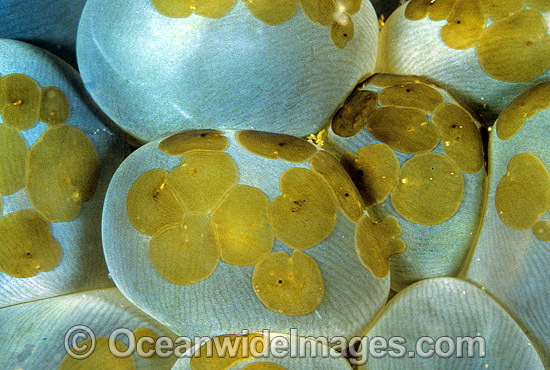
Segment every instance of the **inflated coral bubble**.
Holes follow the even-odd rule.
[[[12,356],[1,356],[0,364],[3,369],[22,367],[66,370],[115,369],[119,370],[146,369],[169,370],[177,359],[173,356],[155,356],[155,345],[150,346],[153,339],[162,338],[158,343],[176,339],[176,335],[137,308],[123,296],[115,287],[104,289],[92,289],[5,307],[0,309],[0,331],[13,340],[6,348],[11,353],[17,353],[30,344],[42,348],[32,356],[22,359]],[[75,334],[80,339],[68,340],[65,346],[50,338],[64,337],[68,331],[80,330],[85,330]],[[190,342],[180,338],[176,343],[179,349],[193,347]],[[86,337],[79,336],[87,331],[94,334]]]
[[[366,327],[360,347],[357,352],[361,354],[358,370],[376,370],[399,369],[403,370],[422,369],[471,369],[510,368],[525,368],[540,370],[545,368],[537,350],[524,330],[509,313],[486,289],[457,278],[444,277],[424,280],[410,286],[399,293],[385,306],[383,313]],[[438,338],[437,348],[441,348],[443,356],[377,356],[369,356],[369,346],[377,342],[368,342],[367,338],[388,338],[398,331],[402,333],[399,338],[400,343],[421,342],[430,338]],[[494,352],[488,349],[494,347]],[[515,348],[521,348],[516,353]]]
[[[489,182],[483,226],[464,272],[467,279],[482,287],[502,304],[527,334],[530,342],[547,365],[550,360],[550,339],[546,333],[550,323],[550,292],[547,288],[550,273],[547,267],[550,262],[548,225],[550,220],[549,205],[550,190],[549,185],[550,153],[548,145],[550,122],[550,107],[548,101],[548,82],[531,88],[518,96],[503,110],[489,136]]]
[[[113,129],[107,117],[102,114],[86,92],[79,75],[71,67],[47,52],[22,42],[0,39],[0,98],[2,109],[0,119],[0,195],[2,199],[0,223],[4,229],[1,245],[4,266],[0,269],[0,307],[65,294],[75,291],[103,287],[110,285],[101,248],[99,227],[104,195],[111,176],[128,151],[128,147]]]
[[[550,79],[550,41],[548,4],[535,2],[490,0],[477,0],[435,1],[411,0],[396,10],[387,21],[381,31],[380,50],[376,72],[420,75],[443,86],[469,106],[490,125],[507,104],[528,88]],[[430,10],[439,4],[449,4],[453,9],[442,17],[431,18]]]
[[[363,241],[358,240],[358,250],[364,255],[374,255],[380,262],[375,266],[366,265],[379,276],[385,276],[389,265],[393,289],[400,290],[412,282],[429,277],[454,275],[458,273],[461,265],[477,235],[481,220],[485,190],[485,156],[479,119],[450,95],[446,90],[418,76],[376,74],[359,84],[351,96],[368,93],[373,98],[362,102],[348,99],[335,115],[330,129],[318,135],[324,149],[332,153],[338,158],[355,183],[364,201],[369,222],[364,219],[360,222],[362,229],[355,231]],[[403,253],[393,255],[393,251],[401,251],[401,241],[407,246]],[[392,225],[394,218],[396,226],[389,229],[382,225]]]
[[[359,316],[369,320],[386,300],[389,289],[389,277],[374,272],[380,262],[365,255],[360,257],[355,247],[355,229],[364,212],[364,205],[354,183],[337,159],[310,142],[291,136],[263,132],[219,130],[215,135],[226,140],[226,147],[212,150],[209,140],[194,142],[193,149],[177,155],[165,153],[166,143],[199,136],[202,130],[179,134],[144,145],[126,159],[111,181],[104,208],[102,229],[105,256],[112,277],[121,291],[146,312],[184,335],[217,335],[224,332],[239,332],[244,326],[251,332],[269,329],[277,333],[293,326],[310,335],[333,335],[352,336],[359,328],[358,321],[348,319]],[[386,249],[386,242],[378,246],[382,255],[395,253]],[[280,156],[274,155],[273,148],[281,148]],[[350,279],[357,283],[350,286]]]
[[[126,132],[142,141],[148,141],[189,129],[211,128],[253,129],[305,136],[322,128],[358,81],[373,72],[378,50],[378,21],[370,1],[223,1],[204,1],[136,0],[108,4],[99,0],[87,1],[80,23],[77,46],[79,67],[87,88],[103,110]]]

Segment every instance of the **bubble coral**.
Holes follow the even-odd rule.
[[[490,124],[508,103],[528,88],[550,79],[550,36],[548,32],[549,4],[544,1],[450,0],[411,0],[397,9],[387,21],[381,32],[379,57],[376,72],[422,75],[443,86],[475,110]]]
[[[353,234],[358,220],[363,217],[363,205],[357,189],[336,159],[305,140],[287,135],[253,131],[199,131],[180,134],[144,145],[127,158],[119,168],[110,183],[103,214],[103,240],[106,259],[115,283],[137,305],[175,330],[189,336],[237,333],[245,327],[253,333],[268,328],[278,333],[295,326],[304,335],[341,335],[349,338],[358,332],[363,322],[370,320],[386,299],[389,292],[388,269],[376,279],[361,262],[355,249]],[[216,150],[204,150],[198,141],[211,148],[213,137],[223,145]],[[328,177],[325,169],[329,166],[340,168]],[[189,142],[193,143],[192,150],[181,152],[173,148],[185,148]],[[351,280],[355,282],[344,291],[339,288]],[[211,311],[193,308],[211,306]],[[349,322],[348,317],[363,318]]]
[[[546,333],[550,320],[548,278],[549,251],[547,234],[549,218],[547,200],[550,195],[548,189],[550,158],[546,142],[550,120],[550,83],[542,83],[517,96],[503,111],[490,134],[489,169],[490,187],[484,225],[465,274],[466,278],[484,287],[501,302],[526,331],[546,363],[550,360],[550,342]]]
[[[299,91],[313,93],[347,86],[328,104],[322,99],[304,103],[304,112],[325,115],[302,132],[322,149],[300,138],[251,130],[282,123],[265,117],[265,112],[288,110],[296,95],[280,103],[274,95],[252,105],[254,94],[278,89],[281,74],[260,73],[253,90],[245,90],[245,120],[225,104],[222,118],[211,119],[202,105],[195,109],[206,114],[201,130],[182,132],[174,127],[191,120],[189,110],[177,111],[175,121],[154,121],[181,133],[139,149],[122,165],[113,181],[105,210],[105,253],[110,272],[120,289],[97,289],[109,284],[106,268],[97,248],[100,202],[109,178],[100,178],[94,194],[71,222],[56,222],[57,215],[72,218],[73,208],[57,200],[71,194],[69,205],[90,193],[78,181],[92,162],[73,172],[75,165],[28,170],[27,157],[43,132],[57,133],[43,142],[65,143],[67,124],[83,132],[94,145],[102,172],[111,162],[105,154],[125,152],[124,145],[110,129],[86,126],[88,115],[108,123],[87,97],[79,78],[56,59],[36,49],[1,40],[0,73],[0,100],[4,122],[0,127],[0,210],[0,249],[13,253],[10,245],[30,247],[16,258],[0,258],[4,307],[0,311],[1,368],[74,368],[61,339],[73,325],[86,324],[97,334],[98,352],[81,366],[104,367],[114,359],[104,349],[107,336],[117,327],[126,326],[138,338],[199,332],[239,339],[241,329],[301,327],[300,335],[365,335],[362,345],[345,351],[358,369],[477,368],[549,368],[548,224],[548,86],[546,82],[546,31],[548,1],[410,1],[385,23],[381,18],[382,45],[378,66],[393,58],[427,70],[394,71],[428,76],[373,76],[370,87],[351,88],[371,70],[355,68],[375,61],[350,52],[363,35],[361,14],[372,19],[367,2],[355,13],[357,2],[347,1],[335,20],[322,17],[331,2],[289,1],[263,2],[181,1],[177,20],[153,14],[154,4],[136,1],[110,5],[100,16],[115,19],[98,31],[83,21],[82,35],[99,37],[80,55],[104,56],[98,45],[108,46],[127,56],[152,48],[144,42],[154,35],[154,56],[169,67],[195,54],[172,60],[170,46],[182,39],[167,31],[145,36],[143,27],[135,37],[108,32],[136,20],[117,11],[141,4],[131,16],[150,15],[162,25],[188,22],[211,26],[244,19],[267,30],[267,23],[283,23],[270,29],[271,35],[300,20],[302,29],[316,32],[281,35],[284,41],[309,38],[305,54],[314,57],[329,49],[345,66],[319,68],[307,58],[290,58],[267,47],[261,61],[275,61],[297,78],[316,73],[334,80],[312,79],[316,84]],[[105,102],[112,98],[116,114],[130,112],[138,119],[161,112],[177,97],[174,90],[144,86],[152,100],[112,91],[122,87],[140,89],[141,79],[159,75],[158,65],[139,76],[119,67],[148,61],[146,57],[103,64],[85,84],[114,119]],[[312,358],[309,351],[304,358],[261,359],[253,358],[221,359],[220,366],[236,369],[351,368],[343,358]],[[60,9],[47,1],[31,5],[41,21],[16,26],[12,37],[31,38],[35,23],[46,39],[35,40],[62,54],[69,27],[55,31],[58,22],[43,22]],[[129,368],[171,369],[175,357],[146,359],[136,353],[122,362]],[[63,179],[51,193],[35,182],[31,188],[38,192],[33,205],[25,192],[29,172]],[[488,124],[502,110],[496,125],[479,141],[480,120],[434,82],[464,99]],[[187,74],[201,83],[221,62],[213,56]],[[220,80],[209,91],[223,103],[237,96]],[[65,161],[63,151],[43,151],[39,144],[38,160]],[[286,133],[305,122],[288,118],[280,130]],[[201,364],[182,359],[173,368],[200,368]],[[292,337],[312,349],[326,350],[323,344]],[[55,19],[66,19],[82,2],[67,2],[70,10]],[[40,232],[45,243],[36,243],[24,227]],[[224,40],[218,46],[239,59],[231,43]],[[111,68],[125,78],[106,85]],[[21,3],[7,2],[8,22]],[[100,36],[119,37],[127,42],[104,44]],[[121,296],[121,292],[161,322],[155,321]],[[430,177],[454,190],[431,189]],[[14,235],[25,235],[28,244],[10,244]],[[487,192],[474,184],[483,184],[486,163],[489,171]],[[413,349],[415,341],[428,336],[434,341]],[[390,284],[401,291],[386,302]],[[197,240],[213,252],[177,247],[198,246]],[[389,351],[378,351],[377,341],[386,339]],[[223,130],[236,122],[245,125],[236,131]],[[181,350],[201,348],[183,340]],[[228,33],[240,42],[251,34]],[[374,2],[375,9],[384,9],[390,2]],[[473,347],[474,358],[458,354]],[[47,210],[39,202],[56,199]],[[125,349],[130,343],[123,339],[115,347]],[[360,174],[370,173],[376,181],[366,181]],[[48,245],[45,256],[34,250]],[[180,316],[187,309],[194,321]],[[345,82],[336,73],[350,73]],[[0,25],[0,36],[5,36],[7,27]],[[322,126],[334,115],[331,127]],[[176,80],[175,72],[164,81]]]
[[[370,227],[379,227],[383,235],[393,235],[392,227],[382,222],[386,217],[393,217],[403,231],[401,238],[407,246],[406,251],[389,259],[392,273],[392,289],[399,290],[413,282],[430,277],[456,275],[471,246],[475,243],[481,222],[485,192],[484,151],[479,120],[443,89],[416,76],[405,76],[378,74],[359,84],[343,106],[334,115],[331,126],[323,136],[323,148],[336,154],[355,182],[367,207],[367,213],[374,223]],[[461,233],[453,232],[460,229]]]
[[[117,166],[128,152],[128,147],[86,93],[78,75],[70,66],[51,54],[28,44],[11,40],[0,40],[0,103],[1,107],[0,140],[0,194],[2,198],[0,225],[0,288],[1,292],[0,307],[67,293],[77,290],[110,285],[102,255],[98,224],[107,183]]]
[[[80,72],[88,90],[104,111],[127,132],[142,141],[149,141],[190,129],[226,128],[231,129],[253,129],[305,136],[321,128],[360,78],[373,72],[378,48],[378,24],[372,5],[367,1],[299,1],[256,1],[156,1],[146,0],[110,3],[92,0],[87,2],[82,16],[78,34],[78,56]]]

